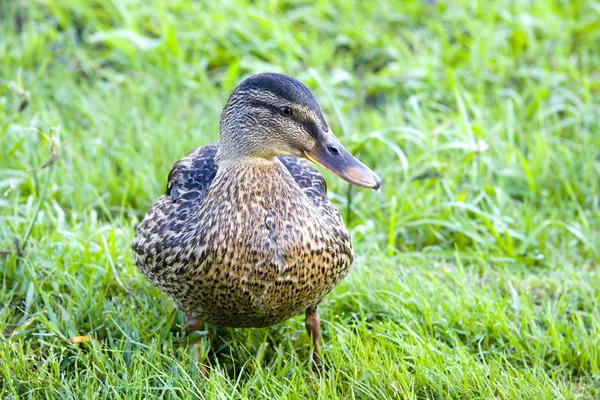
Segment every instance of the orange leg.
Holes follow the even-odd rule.
[[[196,318],[190,315],[185,315],[185,324],[186,322],[185,329],[187,335],[191,334],[196,331],[203,331],[204,329],[204,323]]]
[[[317,309],[317,305],[306,309],[306,315],[305,324],[308,335],[312,339],[313,345],[312,359],[313,363],[312,367],[313,371],[316,375],[321,375],[323,369],[322,362],[320,354],[320,321]]]
[[[204,331],[204,323],[195,317],[189,315],[185,315],[185,323],[186,321],[185,330],[187,335],[190,335],[197,331]],[[193,344],[196,346],[195,357],[196,361],[200,361],[200,354],[201,356],[200,348],[202,339],[196,339]],[[205,377],[209,377],[209,373],[207,369],[203,366],[199,365],[200,371]]]

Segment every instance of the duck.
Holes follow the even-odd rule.
[[[220,115],[219,140],[195,149],[173,165],[169,174],[166,190],[151,207],[138,226],[132,244],[134,262],[143,276],[168,296],[194,326],[209,325],[234,328],[257,328],[279,324],[304,311],[306,332],[312,340],[312,367],[315,372],[321,372],[319,303],[349,272],[353,259],[351,238],[338,209],[328,200],[326,180],[313,165],[320,166],[353,185],[378,190],[382,181],[374,172],[346,150],[330,128],[314,95],[302,82],[285,75],[274,73],[262,73],[245,78],[231,94]]]

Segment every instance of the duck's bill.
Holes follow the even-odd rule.
[[[346,181],[358,186],[378,190],[381,185],[381,180],[375,173],[346,150],[332,133],[328,132],[321,140],[318,140],[314,147],[309,151],[302,153],[305,158],[327,169]]]

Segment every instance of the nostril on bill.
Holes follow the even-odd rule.
[[[339,149],[333,145],[328,145],[327,148],[328,151],[333,154],[336,155],[340,153]]]

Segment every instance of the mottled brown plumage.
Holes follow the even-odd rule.
[[[321,365],[318,353],[319,324],[316,305],[348,273],[353,257],[350,237],[337,209],[327,200],[325,180],[305,159],[293,157],[303,155],[330,168],[345,179],[369,187],[379,187],[378,177],[348,154],[331,133],[316,101],[308,89],[296,80],[278,74],[261,74],[245,80],[231,96],[221,116],[221,141],[195,149],[177,163],[170,172],[166,191],[151,208],[139,226],[132,246],[135,262],[144,276],[168,295],[180,310],[208,323],[228,327],[262,327],[280,323],[306,309],[308,331],[315,342],[315,363]]]
[[[197,149],[177,163],[171,173],[167,191],[150,210],[140,225],[133,245],[136,263],[151,282],[166,293],[181,310],[211,324],[230,327],[263,327],[279,323],[317,303],[346,275],[352,261],[352,250],[349,236],[337,211],[325,197],[325,181],[305,160],[286,157],[269,164],[248,164],[226,163],[217,170],[214,160],[218,142]]]

